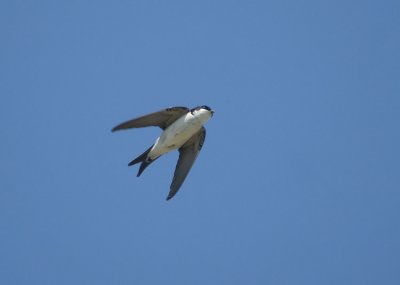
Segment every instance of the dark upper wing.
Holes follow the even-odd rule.
[[[139,128],[151,126],[158,126],[163,129],[167,128],[171,124],[177,120],[180,117],[190,111],[185,107],[172,107],[165,109],[159,111],[133,119],[118,125],[112,129],[113,132],[119,130],[127,129],[132,128]]]
[[[167,200],[171,199],[178,191],[184,181],[192,166],[197,156],[201,149],[205,139],[206,131],[203,126],[199,131],[188,140],[179,150],[180,154],[179,157],[174,174],[173,180],[170,187],[170,191],[168,195]]]

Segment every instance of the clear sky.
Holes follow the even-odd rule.
[[[40,1],[17,0],[0,2],[0,284],[248,284],[400,284],[400,1],[150,1]],[[149,167],[140,178],[136,178],[137,166],[128,167],[127,163],[147,149],[161,132],[157,127],[111,133],[111,128],[122,121],[170,106],[193,106],[210,105],[216,112],[207,125],[207,138],[194,167],[177,195],[170,202],[165,201],[179,152],[167,154]]]

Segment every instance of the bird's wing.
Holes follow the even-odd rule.
[[[119,130],[127,129],[132,128],[139,128],[153,126],[157,126],[163,129],[165,129],[174,122],[180,117],[190,111],[187,107],[172,107],[165,109],[159,111],[130,120],[125,122],[118,125],[112,129],[113,132]]]
[[[168,195],[167,200],[171,199],[178,191],[184,181],[190,170],[193,164],[203,145],[206,135],[206,131],[203,126],[199,131],[188,140],[179,150],[180,155],[178,160],[174,174],[173,180],[170,187],[170,191]]]

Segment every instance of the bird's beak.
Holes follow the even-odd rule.
[[[213,116],[214,112],[214,110],[209,111],[211,112],[211,116]]]

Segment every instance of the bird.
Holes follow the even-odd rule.
[[[140,128],[154,126],[159,127],[163,130],[161,134],[148,149],[128,164],[130,166],[141,163],[137,174],[138,178],[148,166],[162,155],[176,149],[180,152],[168,195],[166,199],[167,201],[174,197],[182,185],[197,157],[203,145],[206,135],[206,130],[203,125],[213,116],[214,112],[208,105],[202,105],[191,109],[180,106],[167,108],[129,120],[118,125],[113,128],[112,132],[134,128]]]

